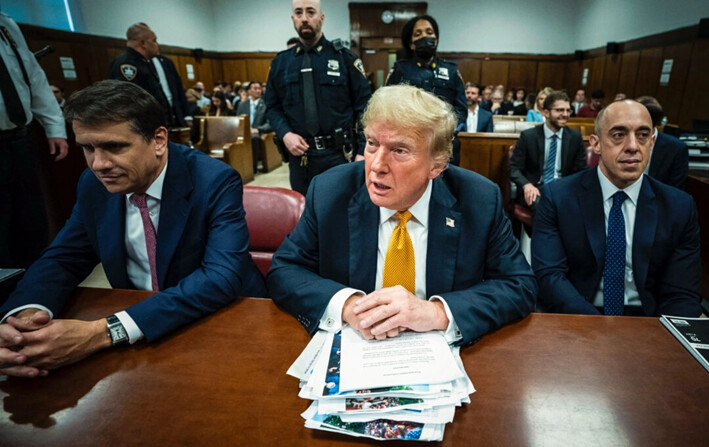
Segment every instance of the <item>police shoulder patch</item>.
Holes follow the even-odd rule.
[[[136,66],[129,64],[122,64],[120,67],[121,74],[123,75],[126,80],[131,81],[134,79],[138,72],[138,70]]]
[[[353,64],[356,69],[365,77],[367,77],[366,76],[363,65],[361,59],[357,58],[354,62]]]

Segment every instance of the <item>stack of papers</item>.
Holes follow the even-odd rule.
[[[287,373],[301,380],[299,397],[314,401],[302,415],[306,427],[381,440],[386,439],[399,439],[429,441],[442,441],[445,424],[453,420],[455,407],[470,402],[469,396],[475,390],[464,369],[457,347],[450,348],[441,331],[423,333],[405,332],[396,337],[383,340],[365,340],[358,331],[347,326],[339,333],[317,332]]]

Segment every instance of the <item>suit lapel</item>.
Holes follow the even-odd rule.
[[[188,197],[193,188],[192,179],[183,154],[175,145],[169,144],[167,173],[164,180],[160,210],[160,219],[158,224],[156,261],[158,273],[158,281],[160,289],[162,290],[168,267],[182,236],[191,208]]]
[[[604,266],[606,236],[605,231],[605,217],[603,205],[603,198],[599,180],[598,179],[596,169],[589,169],[584,174],[578,196],[578,203],[583,219],[586,234],[592,249],[596,262],[598,266]]]
[[[124,194],[110,194],[101,184],[102,192],[108,197],[101,208],[99,204],[96,210],[97,236],[100,253],[100,258],[107,276],[112,286],[128,288],[132,286],[128,278],[126,266],[127,262],[127,255],[124,241],[125,233],[125,216],[126,210]]]
[[[544,177],[544,165],[545,145],[544,124],[536,126],[538,136],[537,141],[537,152],[539,171],[539,183]]]
[[[569,152],[570,142],[570,131],[566,128],[562,134],[561,147],[560,146],[561,154],[561,169],[562,177],[566,172],[570,172],[567,168],[569,161]]]
[[[426,293],[428,297],[448,291],[453,290],[453,286],[456,267],[458,244],[462,222],[461,213],[455,210],[457,202],[439,175],[433,182],[433,186],[429,208],[428,237],[426,268]]]
[[[646,282],[650,260],[652,256],[652,249],[656,231],[658,218],[658,210],[654,192],[647,178],[644,175],[643,182],[639,195],[636,210],[635,225],[633,239],[633,246],[632,261],[636,284],[638,284],[638,288],[643,287]]]
[[[374,290],[376,283],[376,276],[378,241],[379,208],[371,202],[367,189],[363,182],[362,186],[350,201],[348,209],[349,241],[349,270],[350,286],[368,293]]]

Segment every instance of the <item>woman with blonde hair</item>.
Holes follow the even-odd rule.
[[[532,109],[527,112],[526,121],[529,122],[544,122],[544,118],[542,115],[543,106],[545,98],[554,90],[550,87],[546,87],[539,91],[534,105],[534,109]]]

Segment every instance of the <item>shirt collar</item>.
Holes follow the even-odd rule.
[[[432,184],[433,180],[429,180],[427,187],[423,194],[415,204],[408,209],[408,210],[412,215],[415,220],[425,227],[428,225],[429,209],[430,197],[431,199]],[[389,220],[398,211],[382,207],[379,207],[380,213],[380,225]]]
[[[167,159],[165,165],[162,170],[162,171],[153,183],[149,187],[146,191],[145,194],[150,197],[159,201],[161,200],[162,193],[165,176],[168,168],[168,162]],[[133,194],[133,193],[127,195],[127,198],[129,201]]]
[[[544,133],[545,138],[547,139],[552,137],[552,135],[557,135],[560,140],[562,139],[563,133],[564,128],[563,127],[556,133],[555,133],[550,129],[548,127],[546,121],[543,125]]]
[[[621,190],[608,179],[606,177],[600,169],[600,167],[597,167],[597,172],[601,187],[604,202],[612,197],[616,192]],[[643,176],[642,176],[634,183],[622,190],[624,191],[635,206],[637,206],[637,202],[642,184]]]

